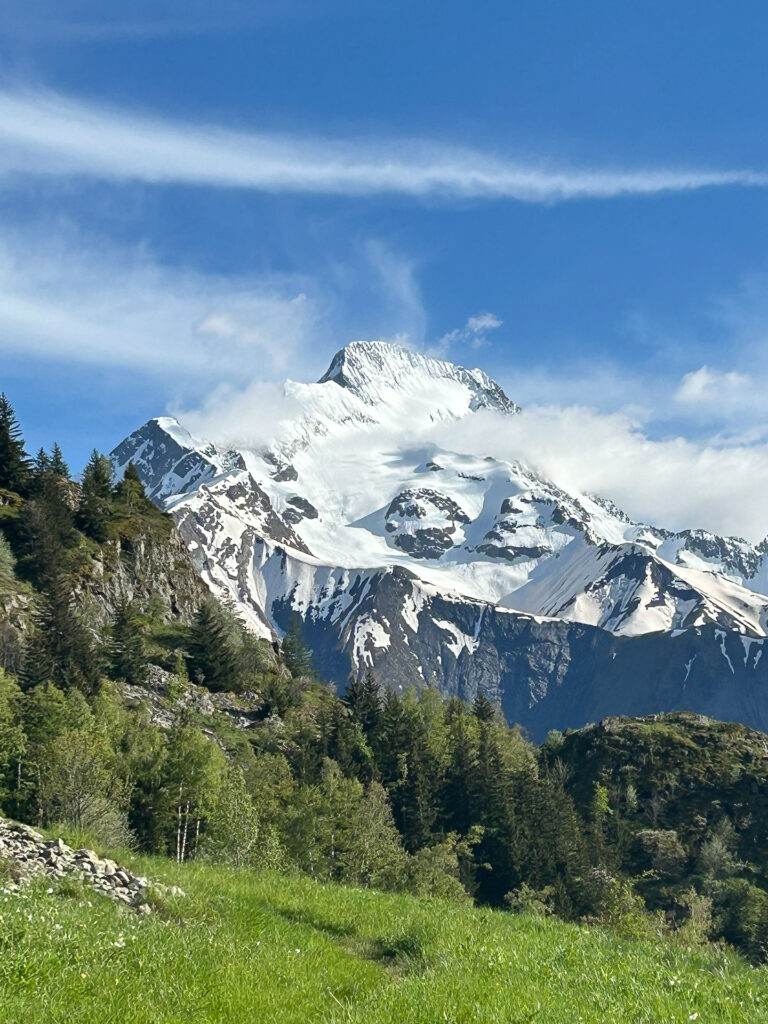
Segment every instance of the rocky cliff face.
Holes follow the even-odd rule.
[[[189,624],[200,603],[210,593],[197,572],[187,548],[177,530],[173,528],[162,532],[147,530],[129,538],[123,537],[105,543],[91,562],[81,588],[80,601],[94,611],[100,623],[104,624],[111,620],[122,597],[146,607],[153,599],[164,609],[167,618]]]

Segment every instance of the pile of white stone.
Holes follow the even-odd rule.
[[[146,901],[147,890],[150,884],[147,878],[136,875],[126,868],[107,858],[100,858],[94,851],[86,849],[74,850],[60,839],[47,840],[38,832],[29,826],[0,818],[0,861],[6,861],[5,877],[0,883],[5,889],[17,888],[37,876],[44,875],[59,879],[69,875],[81,879],[96,891],[134,908],[140,913],[151,913],[151,907]],[[180,889],[152,883],[152,888],[173,895],[184,895]]]

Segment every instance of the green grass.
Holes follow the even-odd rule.
[[[124,857],[149,876],[183,886],[187,896],[161,901],[161,910],[144,918],[74,885],[50,896],[42,883],[21,894],[0,894],[0,1019],[6,1024],[256,1024],[313,1024],[428,1024],[478,1022],[557,1024],[671,1024],[768,1021],[768,974],[723,951],[688,951],[673,943],[624,940],[604,931],[402,896],[317,884],[302,878],[243,872],[203,865],[177,866],[166,861]]]

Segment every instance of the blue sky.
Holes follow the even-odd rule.
[[[346,340],[387,337],[488,370],[522,405],[584,410],[611,437],[689,452],[689,473],[701,472],[702,454],[725,451],[746,468],[732,483],[768,478],[765,402],[768,308],[768,134],[765,130],[768,14],[763,3],[448,2],[383,0],[250,2],[30,0],[0,11],[0,380],[21,416],[32,448],[58,439],[77,467],[93,445],[106,450],[148,417],[168,410],[209,411],[257,382],[316,378]]]

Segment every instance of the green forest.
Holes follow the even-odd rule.
[[[343,693],[316,675],[298,620],[279,644],[257,638],[200,584],[171,518],[150,502],[132,463],[117,483],[109,459],[95,451],[76,483],[57,444],[30,457],[12,405],[0,397],[0,814],[103,846],[303,875],[368,888],[435,897],[608,926],[629,937],[676,936],[690,945],[727,942],[755,963],[768,959],[768,737],[739,725],[715,722],[686,711],[639,720],[614,719],[563,734],[554,732],[537,748],[481,694],[472,706],[427,687],[421,694],[393,692],[371,674],[351,679]]]

